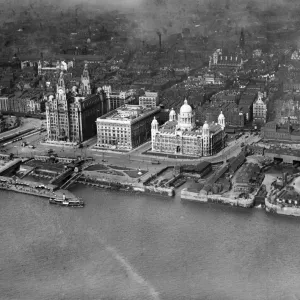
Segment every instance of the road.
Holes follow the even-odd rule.
[[[144,155],[142,153],[151,148],[151,142],[148,142],[133,150],[128,153],[122,153],[110,151],[97,151],[92,149],[92,145],[96,142],[96,138],[89,141],[85,142],[83,148],[76,148],[64,146],[52,145],[45,145],[40,142],[46,138],[46,132],[34,135],[12,144],[6,146],[4,149],[7,153],[12,153],[18,156],[28,157],[32,157],[35,155],[47,155],[48,150],[51,149],[60,156],[76,158],[77,156],[86,157],[93,157],[95,161],[102,162],[104,161],[108,164],[115,164],[121,166],[127,166],[144,169],[155,169],[170,166],[185,164],[194,164],[202,161],[219,162],[229,158],[235,156],[240,152],[242,143],[248,145],[258,141],[261,137],[248,134],[245,134],[237,140],[232,140],[228,142],[228,146],[216,155],[209,157],[204,157],[192,160],[188,159],[161,157],[156,156]],[[31,145],[35,146],[35,149],[21,146],[24,141]],[[152,162],[153,159],[160,161],[160,165],[153,165]],[[30,127],[31,123],[27,121],[25,124]],[[41,126],[41,121],[39,122],[39,126]],[[35,126],[38,126],[35,121]]]
[[[18,131],[27,129],[32,128],[41,128],[41,125],[44,124],[45,121],[39,120],[41,119],[22,118],[21,119],[21,125],[18,127],[14,129],[0,133],[0,137],[2,137],[10,135],[14,133],[17,133]]]

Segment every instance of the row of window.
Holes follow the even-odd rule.
[[[98,140],[98,144],[100,145],[100,144],[102,145],[107,144],[111,144],[126,145],[131,145],[131,142],[125,141],[126,140],[122,141],[115,141],[114,139],[112,143],[112,140],[104,139],[100,139],[102,140]]]

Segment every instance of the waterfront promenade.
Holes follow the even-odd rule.
[[[190,163],[195,164],[202,161],[208,161],[213,163],[223,161],[237,155],[241,149],[241,143],[250,144],[256,142],[260,139],[259,137],[250,135],[248,138],[242,137],[237,141],[233,141],[229,142],[228,146],[217,154],[213,156],[203,157],[196,159],[183,159],[179,156],[175,158],[164,156],[147,155],[143,153],[151,148],[151,143],[148,142],[133,150],[127,153],[121,153],[116,151],[94,150],[92,145],[88,144],[88,147],[83,148],[63,147],[60,145],[52,145],[51,149],[60,156],[74,158],[80,156],[83,158],[92,157],[97,162],[108,164],[118,165],[124,167],[128,167],[146,169],[152,173],[163,167],[172,166],[177,166]],[[35,149],[22,148],[18,147],[10,147],[10,152],[18,156],[31,158],[35,155],[46,154],[50,147],[37,142],[35,145]],[[151,163],[155,160],[159,161],[161,165],[154,165]]]

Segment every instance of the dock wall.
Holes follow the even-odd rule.
[[[241,198],[233,199],[219,195],[202,195],[197,192],[188,191],[187,189],[183,189],[181,192],[181,198],[182,200],[195,201],[205,203],[211,202],[212,203],[217,203],[234,206],[249,208],[254,206],[254,198],[247,199]]]
[[[300,216],[300,208],[294,207],[289,207],[285,206],[281,207],[280,205],[273,204],[269,202],[268,198],[266,196],[265,201],[265,205],[266,211],[283,215]]]
[[[89,178],[81,176],[76,182],[84,184],[101,188],[116,190],[129,191],[133,191],[146,193],[163,195],[172,197],[175,193],[173,187],[168,188],[160,187],[148,186],[136,185],[129,183],[122,183],[96,178]]]

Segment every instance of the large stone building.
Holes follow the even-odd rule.
[[[103,86],[102,88],[106,95],[107,100],[108,98],[109,111],[112,110],[116,109],[119,107],[129,104],[134,104],[135,98],[135,90],[121,91],[112,91],[112,89],[110,85],[105,85],[107,86]]]
[[[282,142],[286,141],[290,142],[299,143],[300,141],[300,133],[299,129],[293,129],[293,128],[289,118],[287,122],[287,123],[283,125],[279,125],[274,121],[266,123],[264,127],[262,127],[261,132],[262,136],[264,140],[274,140],[278,142]]]
[[[245,123],[245,117],[244,113],[240,110],[239,106],[235,103],[227,103],[222,106],[222,111],[225,117],[227,126],[238,127],[244,127]]]
[[[267,119],[267,98],[264,96],[266,96],[264,93],[258,92],[257,99],[254,101],[253,106],[253,121],[257,124],[265,124]]]
[[[286,121],[289,119],[291,123],[296,125],[300,125],[300,96],[294,93],[288,93],[290,94],[285,94],[283,98],[280,102],[282,106],[279,108],[277,107],[276,109],[280,109],[279,115],[278,122],[283,124],[288,122]]]
[[[225,117],[226,123],[226,127],[244,127],[245,123],[245,117],[244,113],[240,110],[239,106],[235,103],[226,103],[222,104],[216,103],[205,107],[201,107],[204,109],[202,116],[201,114],[201,119],[204,123],[205,119],[208,123],[214,122],[218,122],[219,112],[222,111]]]
[[[69,67],[70,68],[74,66],[74,62],[72,61],[66,63],[65,61],[59,61],[59,60],[54,64],[40,60],[37,65],[38,65],[38,75],[44,75],[48,73],[53,73],[63,71],[67,71]]]
[[[6,112],[10,110],[9,101],[9,97],[11,96],[7,95],[1,95],[0,98],[0,112]]]
[[[78,144],[96,134],[96,129],[95,122],[98,117],[104,114],[108,111],[108,106],[104,95],[101,90],[100,92],[94,95],[86,95],[78,94],[75,87],[72,88],[72,92],[67,93],[63,73],[61,72],[56,89],[56,94],[49,95],[46,104],[47,136],[48,142]]]
[[[147,108],[136,105],[125,105],[108,113],[97,119],[97,143],[95,147],[105,149],[130,150],[137,147],[151,138],[151,122],[154,116],[158,114],[160,110],[160,107],[152,108]]]
[[[239,102],[239,108],[241,112],[245,115],[245,123],[251,122],[253,119],[253,104],[256,98],[256,95],[257,93],[253,91],[248,91],[246,90],[241,96],[241,98]]]
[[[147,91],[144,93],[146,94],[139,97],[139,105],[145,107],[152,108],[157,106],[158,104],[158,94],[157,92],[153,92]]]
[[[239,55],[234,54],[224,55],[222,50],[221,49],[217,49],[213,54],[213,55],[209,57],[209,69],[214,70],[220,70],[224,69],[229,70],[237,70],[241,68],[243,64],[243,60],[241,56]]]
[[[195,123],[195,112],[185,99],[180,109],[180,113],[176,117],[176,112],[172,109],[169,115],[169,121],[159,128],[157,120],[155,118],[152,122],[151,137],[152,135],[152,151],[155,152],[170,154],[194,156],[200,157],[213,155],[221,150],[224,146],[224,138],[225,118],[221,111],[221,113],[218,118],[218,123],[213,122],[209,123],[206,120],[202,127],[197,127]]]

